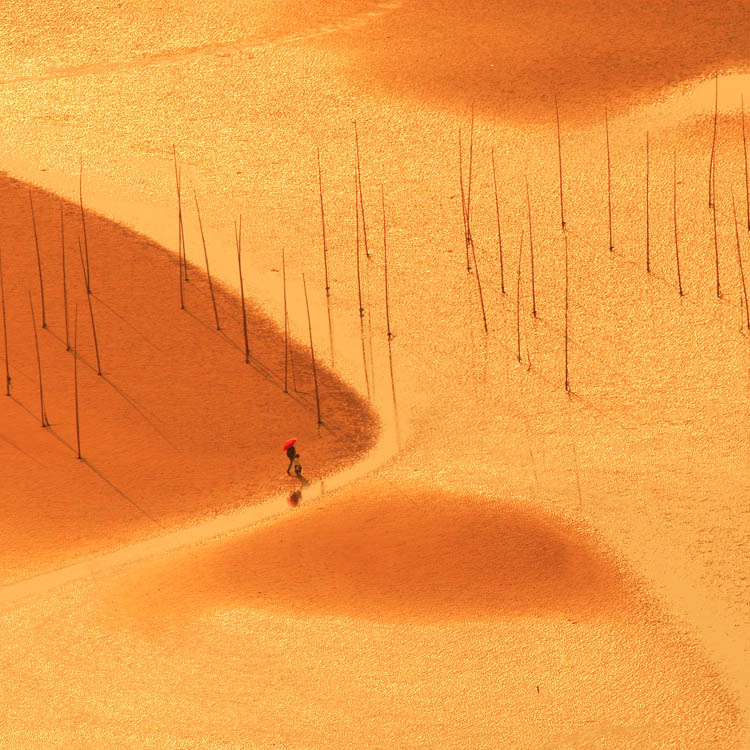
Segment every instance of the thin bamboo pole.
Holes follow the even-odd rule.
[[[182,265],[185,283],[189,282],[187,267],[186,252],[186,245],[184,233],[184,220],[180,209],[179,228],[181,240],[182,252]],[[180,187],[181,185],[181,169],[180,171]]]
[[[721,298],[720,275],[718,240],[717,217],[717,209],[716,205],[717,201],[715,181],[716,173],[716,164],[714,161],[713,176],[714,181],[713,190],[712,213],[715,259],[716,292],[717,298]]]
[[[531,279],[532,301],[532,313],[535,318],[537,315],[535,293],[535,272],[534,257],[533,242],[532,225],[530,199],[528,181],[527,177],[525,177],[529,233],[530,256],[531,262]]]
[[[746,191],[746,218],[748,231],[750,231],[750,184],[748,176],[748,156],[746,134],[745,128],[744,105],[744,97],[741,97],[742,128],[743,148],[745,185]]]
[[[91,301],[91,293],[87,291],[87,300],[90,314],[97,364],[97,375],[102,376],[97,334],[95,324],[93,309]],[[87,283],[88,278],[79,235],[78,241],[79,253],[81,261],[84,278]]]
[[[565,251],[565,388],[566,392],[570,392],[569,379],[569,256],[568,237],[567,232],[564,233]]]
[[[488,333],[488,327],[485,308],[481,283],[480,274],[476,257],[474,244],[472,241],[472,255],[475,269],[481,308],[485,333]]]
[[[325,219],[322,180],[322,172],[320,158],[320,149],[317,148],[318,179],[319,185],[319,196],[321,216],[323,255],[326,299],[328,326],[331,366],[334,367],[334,356],[333,327],[331,310],[329,272],[327,260],[328,250]]]
[[[242,308],[243,326],[245,349],[245,363],[248,364],[250,359],[250,353],[247,326],[247,319],[245,303],[243,276],[242,270],[241,249],[241,214],[239,220],[239,233],[236,220],[235,222],[235,234],[236,242],[239,273],[241,297]]]
[[[74,342],[73,351],[74,373],[74,388],[75,410],[76,429],[77,451],[77,458],[82,459],[81,451],[80,434],[79,407],[78,385],[77,364],[78,357],[77,352],[77,304],[75,305],[74,324]]]
[[[202,242],[207,276],[212,302],[217,331],[221,330],[220,325],[217,307],[209,264],[206,245],[200,211],[195,190],[194,191],[194,195]]]
[[[87,235],[84,209],[82,195],[82,155],[80,161],[79,184],[79,197],[84,243],[86,270],[85,274],[87,281],[87,292],[91,294],[91,281],[89,257],[89,251],[87,239]]]
[[[520,242],[518,263],[517,276],[517,303],[516,307],[517,329],[517,358],[520,363],[521,361],[521,338],[520,317],[521,283],[521,264],[523,245],[523,231],[522,229]]]
[[[322,232],[323,257],[324,263],[325,285],[326,296],[330,298],[330,290],[328,270],[327,257],[328,249],[327,251],[326,231],[322,182],[322,174],[320,158],[320,151],[318,147],[317,152],[317,156],[319,191],[319,196],[321,216]]]
[[[365,311],[362,303],[360,250],[359,197],[359,171],[355,164],[355,178],[354,182],[355,206],[355,212],[356,254],[356,262],[358,297],[361,341],[364,373],[368,400],[371,398],[370,386],[367,362],[364,328],[364,321]]]
[[[471,273],[471,268],[469,248],[471,240],[467,216],[466,193],[465,195],[463,172],[463,156],[462,145],[461,128],[459,128],[458,136],[459,144],[459,167],[460,189],[462,208],[462,215],[464,227],[464,231],[466,258],[466,262],[467,272]]]
[[[63,211],[63,205],[61,201],[60,205],[61,229],[62,270],[63,290],[64,304],[65,333],[66,347],[66,351],[70,351],[69,330],[69,320],[67,298],[66,267],[65,254],[64,216]]]
[[[362,320],[365,313],[362,300],[360,258],[360,234],[359,211],[358,177],[355,169],[355,219],[356,225],[355,229],[356,237],[356,260],[357,282],[358,295],[359,315]]]
[[[649,134],[647,130],[646,135],[646,270],[649,274],[651,270],[650,261],[650,222],[649,189],[649,175],[650,169],[649,146]]]
[[[384,261],[385,293],[385,306],[387,329],[387,338],[389,341],[393,338],[393,334],[390,323],[389,302],[388,266],[388,260],[386,234],[386,215],[384,195],[384,189],[381,184],[381,194],[383,218],[383,239]]]
[[[504,263],[501,225],[499,207],[498,193],[495,162],[494,155],[494,146],[491,151],[491,157],[493,177],[494,195],[496,211],[496,216],[498,237],[501,285],[501,293],[506,294],[504,279]]]
[[[285,363],[284,386],[284,393],[288,393],[288,380],[289,358],[289,342],[288,340],[289,332],[287,302],[286,276],[285,263],[285,248],[282,247],[282,272],[283,294],[284,316],[284,343]]]
[[[3,325],[4,350],[5,368],[6,396],[11,396],[10,389],[11,378],[9,368],[9,360],[8,349],[7,330],[6,311],[4,287],[4,279],[2,265],[2,252],[0,248],[0,302],[2,307]]]
[[[182,242],[183,233],[182,232],[181,206],[180,191],[180,178],[177,163],[176,150],[173,143],[173,154],[178,202],[178,263],[180,302],[180,308],[184,309],[183,271],[182,268],[183,263]]]
[[[673,205],[674,227],[674,239],[675,247],[676,267],[679,293],[682,297],[684,293],[682,285],[681,274],[679,249],[678,236],[677,199],[677,176],[676,169],[677,163],[676,148],[674,152],[673,175]]]
[[[566,225],[564,213],[563,186],[563,176],[562,163],[561,142],[560,127],[559,110],[557,97],[555,93],[555,105],[557,129],[558,160],[559,162],[559,185],[560,201],[561,223],[561,227],[564,232]]]
[[[607,167],[608,189],[608,215],[609,237],[609,249],[611,253],[614,249],[613,240],[612,196],[611,169],[611,158],[608,119],[608,113],[605,107],[605,127],[607,154]]]
[[[311,322],[305,276],[303,272],[303,283],[307,313],[310,346],[312,366],[315,388],[317,415],[317,422],[319,426],[322,425],[320,406],[319,390],[315,358],[312,333]]]
[[[46,328],[46,319],[45,302],[44,287],[42,269],[40,254],[38,236],[33,201],[32,190],[29,188],[29,195],[34,235],[39,279],[40,284],[41,300],[42,322],[42,328]]]
[[[713,130],[712,145],[709,169],[708,191],[709,193],[709,208],[713,207],[713,202],[715,198],[715,156],[717,135],[718,117],[718,71],[715,75],[715,106],[713,124]]]
[[[737,252],[743,295],[745,306],[745,318],[749,331],[750,329],[750,305],[748,302],[748,295],[743,265],[738,226],[738,222],[734,196],[732,189],[732,202]]]
[[[31,311],[34,334],[38,372],[40,396],[40,403],[41,425],[43,428],[49,425],[46,414],[44,403],[42,369],[38,338],[36,323],[31,291],[28,291]]]
[[[470,220],[471,200],[472,186],[473,164],[474,123],[474,105],[472,102],[471,113],[470,133],[469,156],[468,185],[467,188],[466,213],[466,219],[469,239],[472,243],[472,237],[470,229]]]
[[[362,220],[362,231],[366,257],[370,260],[369,246],[368,246],[366,226],[362,188],[360,158],[357,127],[355,119],[354,123],[356,154],[356,168],[357,182],[359,194],[359,204]]]

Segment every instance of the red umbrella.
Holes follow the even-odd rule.
[[[283,444],[282,451],[286,452],[288,448],[296,443],[297,439],[298,438],[294,437],[289,439]]]

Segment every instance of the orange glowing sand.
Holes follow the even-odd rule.
[[[84,421],[84,466],[72,458],[71,359],[63,354],[59,291],[50,303],[50,332],[41,332],[53,433],[36,426],[35,364],[28,338],[27,285],[37,299],[27,194],[16,184],[7,184],[9,248],[26,275],[14,283],[14,346],[27,357],[14,381],[22,405],[1,403],[5,482],[32,499],[10,507],[2,571],[6,581],[40,572],[0,592],[4,712],[0,740],[11,746],[185,747],[686,748],[745,750],[750,744],[750,556],[750,338],[743,310],[730,195],[745,218],[740,106],[750,109],[744,2],[525,4],[396,0],[318,3],[192,0],[175,4],[74,0],[63,5],[9,1],[0,16],[10,42],[1,50],[4,166],[18,177],[75,199],[82,151],[86,203],[116,224],[91,217],[89,240],[105,377],[93,374],[91,339],[84,336],[83,416],[91,420],[98,402],[111,404],[115,420]],[[227,339],[215,333],[206,285],[190,277],[187,314],[179,313],[176,260],[151,243],[177,251],[172,144],[178,145],[184,184],[198,190],[214,273],[231,290],[237,287],[232,219],[243,214],[248,295],[273,321],[253,341],[262,369],[244,366],[238,299],[223,292]],[[317,437],[309,373],[302,372],[301,394],[278,413],[282,360],[281,250],[290,268],[290,322],[298,342],[308,337],[300,273],[307,275],[316,350],[361,395],[342,395],[325,416],[337,430]],[[362,457],[350,471],[372,476],[290,506],[284,492],[242,528],[220,513],[288,486],[262,471],[287,465],[279,451],[291,419],[313,479]],[[466,274],[458,172],[458,130],[462,130],[466,171],[471,109],[474,120],[472,226],[489,327],[483,329],[476,274]],[[563,387],[564,240],[561,232],[555,94],[559,103],[570,270],[570,394]],[[370,258],[362,264],[362,329],[355,267],[353,120],[357,120]],[[719,87],[716,153],[717,237],[722,295],[716,296],[713,215],[706,202],[717,70]],[[387,201],[392,347],[384,331],[381,184]],[[57,256],[59,211],[38,195],[44,262]],[[321,150],[331,296],[324,293],[317,158]],[[604,107],[609,110],[615,250],[609,248]],[[507,294],[501,292],[491,154],[497,163]],[[672,205],[675,163],[684,297],[677,293]],[[645,132],[650,138],[650,273],[645,272]],[[191,205],[184,210],[189,259],[202,265],[197,221]],[[537,317],[532,316],[526,180],[534,228]],[[360,455],[376,439],[361,398],[369,389],[382,428],[375,452]],[[137,286],[129,275],[144,253],[154,274]],[[129,300],[144,287],[157,314]],[[521,232],[525,233],[518,308],[516,275]],[[361,430],[343,454],[340,433]],[[217,526],[193,523],[218,509]],[[75,242],[76,209],[65,212]],[[750,269],[747,231],[739,239]],[[161,530],[129,500],[152,512]]]
[[[97,376],[95,349],[77,242],[82,233],[79,207],[64,203],[69,343],[73,346],[75,309],[78,317],[80,425],[82,460],[77,460],[72,352],[66,352],[59,200],[48,194],[32,190],[42,262],[47,328],[42,330],[41,300],[28,187],[6,178],[0,184],[0,223],[15,240],[2,248],[12,397],[2,399],[2,492],[6,505],[5,522],[8,530],[0,554],[0,578],[7,582],[86,555],[259,500],[300,484],[284,474],[287,462],[280,447],[293,428],[298,436],[306,474],[311,480],[353,461],[372,442],[373,422],[361,400],[318,365],[325,425],[318,429],[309,350],[294,346],[287,395],[284,391],[284,337],[252,304],[248,304],[251,365],[245,365],[240,301],[222,288],[217,289],[220,331],[216,330],[206,276],[190,267],[185,285],[186,310],[180,310],[177,259],[146,239],[90,213],[86,222],[92,283],[92,301],[103,376]],[[50,426],[42,429],[29,291],[33,298],[41,352],[45,410]]]

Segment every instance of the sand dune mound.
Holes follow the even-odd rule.
[[[632,0],[614,5],[596,0],[581,0],[564,4],[432,0],[417,4],[407,3],[377,22],[377,32],[359,35],[355,46],[348,38],[331,40],[352,57],[357,76],[410,96],[420,96],[438,101],[475,102],[499,112],[508,120],[554,118],[553,97],[556,91],[565,102],[568,119],[573,102],[577,113],[601,118],[604,106],[639,100],[644,95],[655,96],[663,87],[732,67],[746,67],[746,46],[740,30],[745,22],[746,8],[738,2],[684,4],[669,0],[655,4]]]
[[[211,547],[193,551],[120,588],[117,597],[124,596],[141,615],[152,609],[147,603],[153,596],[175,598],[160,611],[202,610],[237,606],[293,613],[342,615],[382,621],[435,621],[524,616],[550,616],[577,619],[613,616],[628,604],[628,588],[613,561],[579,530],[533,511],[500,501],[424,490],[402,491],[388,485],[373,483],[341,494],[333,501],[300,510],[276,522]]]

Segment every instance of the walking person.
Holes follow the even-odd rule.
[[[282,450],[286,453],[289,463],[287,468],[286,473],[291,476],[291,469],[295,462],[295,458],[297,455],[297,453],[295,445],[297,438],[291,438],[286,441],[282,447]],[[296,471],[296,465],[295,468]]]

